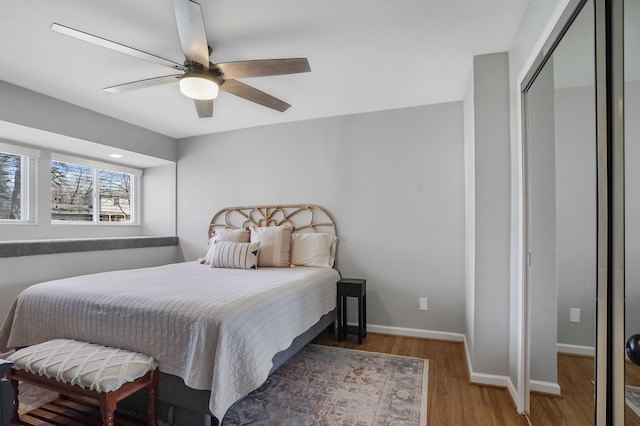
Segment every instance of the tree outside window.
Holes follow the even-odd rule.
[[[22,167],[22,156],[0,152],[0,220],[22,220],[22,187],[21,183]]]
[[[99,182],[100,186],[99,190],[100,198],[100,221],[118,221],[123,222],[131,220],[131,175],[119,172],[106,170],[99,170]]]
[[[52,161],[51,164],[51,177],[52,181],[51,192],[51,198],[52,220],[85,221],[93,221],[93,203],[92,199],[93,195],[93,168],[74,164]]]

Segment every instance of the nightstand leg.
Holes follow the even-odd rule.
[[[338,342],[342,341],[343,336],[342,331],[343,333],[342,324],[342,299],[338,294],[337,299],[337,318],[338,338]]]
[[[345,336],[346,338],[347,332],[347,297],[342,297],[342,323],[343,331],[342,329],[343,336]]]
[[[361,296],[359,297],[358,298],[358,344],[362,344],[362,341],[364,332],[363,325],[364,318],[363,303],[363,297]]]
[[[367,294],[363,295],[363,336],[366,337],[367,317],[367,308],[366,299],[366,295]]]

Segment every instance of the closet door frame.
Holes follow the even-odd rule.
[[[625,421],[624,378],[624,328],[625,306],[624,302],[625,248],[624,197],[624,66],[623,48],[624,30],[623,0],[595,0],[595,37],[597,135],[598,247],[597,329],[596,342],[596,425],[623,425]]]

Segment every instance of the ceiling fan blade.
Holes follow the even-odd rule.
[[[292,58],[288,59],[277,59],[253,60],[223,63],[213,65],[223,73],[222,77],[226,79],[255,77],[279,75],[308,72],[311,71],[307,58]]]
[[[150,87],[169,83],[176,82],[183,74],[177,74],[175,75],[171,75],[159,77],[136,81],[114,86],[109,87],[102,89],[104,91],[116,94],[138,89]]]
[[[291,105],[285,102],[263,92],[250,86],[233,79],[229,79],[223,81],[220,87],[221,90],[230,93],[248,100],[273,109],[282,112],[286,111]]]
[[[203,18],[200,5],[190,0],[174,0],[174,6],[178,31],[181,43],[186,59],[191,62],[196,62],[202,65],[205,69],[209,69],[209,53]]]
[[[207,118],[213,116],[213,100],[200,100],[194,99],[194,103],[196,107],[199,118]]]
[[[55,23],[53,23],[51,27],[52,30],[57,32],[113,50],[141,59],[167,66],[176,69],[185,71],[187,69],[184,65],[138,50],[119,43],[115,42],[87,33],[68,27]]]

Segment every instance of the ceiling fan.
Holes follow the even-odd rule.
[[[214,64],[209,61],[211,50],[207,42],[203,18],[200,5],[190,0],[174,0],[174,6],[178,31],[186,62],[182,64],[87,33],[55,23],[51,25],[52,30],[63,34],[145,60],[161,64],[180,72],[175,74],[141,80],[104,88],[103,90],[112,93],[117,93],[179,81],[180,90],[184,95],[193,98],[199,118],[213,117],[213,100],[218,94],[218,89],[281,112],[287,110],[291,105],[253,87],[240,82],[234,79],[310,72],[310,67],[307,58],[268,59],[231,62]]]

